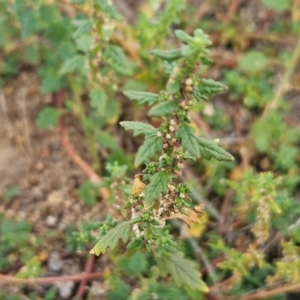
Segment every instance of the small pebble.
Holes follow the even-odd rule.
[[[48,267],[51,271],[56,272],[58,272],[62,270],[63,265],[63,261],[61,260],[59,252],[55,251],[53,252],[51,252],[48,261]]]
[[[35,166],[35,169],[40,172],[41,171],[44,169],[44,165],[43,162],[39,161],[38,161]]]
[[[57,217],[50,215],[49,214],[46,218],[46,225],[50,227],[54,227],[56,224],[58,220]]]
[[[72,281],[67,281],[65,282],[58,282],[55,284],[57,287],[58,288],[60,297],[64,299],[67,299],[71,297],[73,289],[75,285],[76,284]]]
[[[203,112],[206,116],[212,117],[215,113],[214,107],[210,104],[208,104],[204,107]]]

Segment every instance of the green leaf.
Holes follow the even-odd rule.
[[[84,52],[88,52],[92,48],[94,44],[93,39],[89,36],[84,34],[75,41],[76,43],[77,49]]]
[[[202,56],[201,58],[201,62],[205,65],[211,66],[214,62],[212,59],[205,56]]]
[[[23,10],[22,13],[18,16],[18,20],[20,23],[21,35],[23,39],[27,39],[35,33],[36,33],[39,28],[38,23],[39,23],[37,17],[36,13],[32,10],[28,9],[27,10]]]
[[[290,8],[290,4],[288,0],[279,0],[281,1],[275,0],[261,0],[261,1],[265,6],[278,12],[280,12],[286,10]]]
[[[199,291],[208,292],[208,288],[205,283],[201,280],[200,276],[200,272],[195,269],[194,265],[191,261],[184,258],[182,252],[177,252],[171,254],[167,256],[165,255],[160,257],[156,257],[157,262],[161,273],[163,277],[167,276],[169,274],[171,275],[176,285],[180,286],[185,285],[192,289],[201,290]]]
[[[193,48],[187,45],[185,45],[181,48],[181,52],[182,56],[187,57],[192,55],[195,54],[196,50]]]
[[[122,125],[128,132],[128,130],[132,130],[134,132],[133,135],[136,136],[142,134],[146,135],[144,136],[151,135],[155,135],[157,138],[156,131],[157,133],[156,128],[149,124],[141,122],[133,121],[124,121],[120,122],[121,127]]]
[[[143,92],[147,91],[148,87],[144,82],[129,78],[124,85],[123,88],[124,91],[135,91]]]
[[[88,0],[70,0],[70,3],[75,4],[83,4]]]
[[[112,135],[107,133],[103,131],[100,131],[96,133],[96,140],[98,144],[102,147],[106,149],[115,150],[116,150],[120,151],[120,147],[116,141],[112,136]]]
[[[123,49],[118,46],[110,45],[106,47],[106,48],[103,55],[108,64],[118,73],[122,75],[132,75],[132,70],[124,53]]]
[[[150,53],[160,58],[161,59],[168,61],[171,61],[176,60],[182,57],[181,49],[172,50],[166,51],[168,50],[165,50],[154,49],[150,51]]]
[[[198,28],[194,30],[194,37],[193,42],[196,42],[194,43],[202,48],[204,44],[205,47],[208,46],[212,45],[212,43],[210,39],[208,34],[204,33],[204,31],[202,29]]]
[[[202,99],[203,100],[207,101],[212,95],[223,91],[227,89],[227,87],[221,83],[213,80],[211,79],[202,79],[199,85],[194,87],[194,92],[193,94],[198,101]]]
[[[234,157],[217,144],[215,141],[210,141],[202,137],[198,139],[198,142],[200,146],[200,150],[202,155],[208,160],[212,158],[212,157],[220,161],[233,161],[234,159]]]
[[[126,300],[130,299],[131,289],[131,287],[123,281],[117,278],[113,284],[113,288],[109,291],[107,292],[106,297],[109,300]]]
[[[186,124],[181,124],[176,134],[176,137],[180,138],[181,140],[182,147],[186,150],[193,155],[197,156],[195,157],[200,157],[200,148],[196,137],[194,133],[194,129],[192,127],[185,123]]]
[[[177,80],[173,81],[169,80],[167,84],[166,89],[169,94],[174,94],[178,92],[179,92],[180,88],[180,82],[176,81]]]
[[[126,165],[121,165],[117,162],[116,161],[112,164],[108,162],[106,165],[106,168],[109,173],[110,173],[112,178],[114,179],[117,178],[121,178],[125,176],[128,166]]]
[[[96,109],[97,110],[99,114],[103,116],[105,113],[106,106],[107,102],[107,96],[99,87],[95,87],[90,93],[89,96],[91,100],[90,104],[92,108]]]
[[[129,239],[130,231],[130,226],[132,223],[132,221],[123,221],[120,223],[115,227],[109,230],[105,235],[101,237],[97,244],[95,245],[94,250],[95,254],[98,255],[105,252],[108,247],[112,250],[116,247],[119,240],[120,238],[124,242],[125,242]]]
[[[56,109],[52,107],[48,106],[44,108],[39,112],[36,122],[37,127],[46,129],[52,127],[56,125],[60,115],[60,112]]]
[[[194,299],[201,300],[203,300],[199,298],[199,291],[197,297],[193,298],[188,297],[184,290],[179,288],[175,285],[174,284],[170,284],[154,282],[149,282],[148,285],[148,293],[142,298],[138,298],[138,300],[149,299],[154,292],[158,297],[158,299],[169,300],[183,300]]]
[[[73,33],[73,38],[76,39],[85,34],[87,34],[89,33],[92,26],[91,21],[89,20],[75,20],[73,23],[77,28],[74,34]]]
[[[263,70],[267,64],[268,64],[269,60],[262,52],[256,51],[249,51],[240,58],[239,65],[240,69],[247,72],[257,72]],[[277,2],[281,2],[279,1],[274,1]]]
[[[15,197],[19,194],[19,186],[15,185],[14,185],[10,187],[5,190],[4,197],[6,199],[11,199]]]
[[[53,286],[54,287],[52,287],[45,292],[44,296],[44,300],[50,300],[57,299],[58,297],[58,292],[57,288]],[[7,300],[9,300],[8,298]]]
[[[78,192],[81,199],[86,205],[90,206],[94,205],[97,201],[97,200],[99,193],[97,188],[92,182],[88,181],[86,181],[80,185]]]
[[[124,19],[122,15],[121,15],[116,11],[114,7],[108,4],[107,0],[98,0],[96,1],[102,11],[111,18],[116,20],[117,21],[122,21]]]
[[[124,94],[127,97],[131,100],[136,100],[141,105],[147,103],[151,106],[152,105],[159,100],[160,96],[154,93],[149,92],[131,91],[125,91]]]
[[[184,160],[191,160],[196,161],[197,157],[196,157],[188,152],[189,151],[185,151],[185,153],[183,155]]]
[[[153,134],[146,136],[146,139],[142,146],[139,148],[134,162],[135,166],[137,166],[144,162],[151,157],[162,150],[162,138],[157,136],[156,134]]]
[[[151,204],[154,201],[159,200],[160,194],[162,193],[166,193],[167,191],[167,185],[168,181],[170,178],[169,174],[163,171],[157,173],[150,178],[150,183],[147,185],[145,193],[145,200],[147,204]]]
[[[178,105],[174,102],[166,101],[162,102],[161,102],[152,107],[148,114],[150,116],[166,116],[170,115],[174,112],[178,111],[179,109]]]
[[[175,32],[174,33],[178,40],[179,40],[183,43],[186,44],[193,39],[192,37],[183,31],[181,30],[175,30]]]
[[[84,56],[82,55],[78,55],[65,61],[60,71],[60,75],[63,75],[67,73],[71,73],[75,71],[81,71],[84,69],[86,60]]]
[[[121,270],[125,272],[125,274],[129,275],[129,276],[141,274],[145,271],[147,270],[148,264],[147,260],[146,255],[139,251],[134,252],[131,256],[125,256],[121,258],[118,262],[118,265]]]
[[[139,247],[141,243],[141,239],[138,239],[136,238],[132,240],[127,246],[127,250],[131,250],[135,248],[138,248]],[[130,192],[129,190],[128,192]]]
[[[272,134],[270,131],[265,129],[268,128],[272,126],[271,122],[270,122],[269,118],[265,119],[266,118],[260,118],[252,125],[251,132],[252,136],[254,140],[254,143],[258,151],[262,153],[266,153],[271,144],[272,140]]]
[[[59,78],[57,73],[51,72],[52,73],[48,72],[50,73],[44,75],[41,79],[41,82],[40,89],[42,93],[51,93],[57,91],[61,88],[61,78]]]
[[[290,145],[285,143],[281,143],[278,150],[277,148],[276,151],[275,164],[278,169],[283,169],[281,170],[287,171],[293,168],[297,163],[298,150],[297,146]]]

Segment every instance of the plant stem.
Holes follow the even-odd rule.
[[[210,262],[206,255],[204,250],[199,246],[189,233],[187,228],[186,225],[181,224],[177,221],[173,221],[172,223],[176,225],[176,227],[180,229],[181,234],[182,238],[188,241],[188,242],[192,247],[196,256],[202,261],[205,266],[207,271],[208,271],[209,276],[213,282],[213,283],[217,283],[218,282],[218,278],[214,267]]]
[[[83,129],[85,133],[85,135],[87,139],[87,144],[88,152],[90,153],[92,161],[92,166],[96,172],[99,172],[101,167],[98,155],[97,146],[95,140],[94,132],[93,132],[89,129],[85,128],[84,124],[86,124],[87,118],[82,102],[80,98],[80,93],[78,88],[74,87],[73,86],[73,91],[75,102],[77,106],[77,108],[76,112],[79,118],[81,124],[83,124]]]
[[[19,278],[12,276],[0,274],[0,281],[2,282],[18,284],[32,285],[41,284],[51,284],[57,282],[75,281],[75,282],[83,280],[81,279],[90,280],[98,278],[102,276],[102,272],[96,272],[94,273],[90,273],[88,274],[84,273],[72,275],[60,276],[47,277],[39,278],[29,278],[27,279]]]
[[[270,110],[274,109],[275,110],[279,106],[284,93],[286,87],[290,80],[295,69],[300,58],[300,38],[299,38],[291,59],[288,64],[285,72],[284,75],[273,100],[267,104],[264,110],[262,117],[266,117],[266,116]]]
[[[58,130],[62,146],[65,151],[74,162],[89,176],[90,181],[94,183],[95,184],[99,184],[102,180],[100,177],[90,165],[76,152],[74,148],[70,143],[63,123],[62,116],[61,116],[58,123]],[[53,98],[57,108],[62,109],[64,98],[63,91],[60,91],[53,94]],[[105,188],[100,188],[99,192],[103,200],[104,205],[106,205],[106,199],[107,199],[109,195],[109,191]]]
[[[275,288],[271,290],[262,291],[255,293],[250,293],[247,295],[242,296],[238,299],[241,300],[246,300],[261,299],[265,299],[270,297],[273,296],[279,295],[287,292],[298,291],[300,288],[300,283],[296,283],[294,284],[289,284]]]

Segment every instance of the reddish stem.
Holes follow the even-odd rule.
[[[238,9],[241,4],[241,1],[239,0],[232,0],[230,4],[229,8],[223,20],[224,23],[227,24],[229,23],[236,14]]]
[[[232,190],[228,190],[225,195],[225,197],[222,205],[221,212],[220,217],[221,215],[221,219],[218,225],[218,231],[221,235],[225,233],[227,228],[226,222],[226,218],[228,214],[230,206],[231,199],[233,194]]]
[[[85,274],[87,275],[91,274],[91,272],[93,268],[95,257],[94,255],[89,255],[88,259],[85,266]],[[76,297],[81,298],[83,297],[85,291],[85,287],[88,281],[86,277],[81,280],[81,281],[76,294]]]
[[[242,137],[243,135],[242,131],[242,127],[240,117],[240,106],[237,104],[232,114],[233,121],[234,127],[236,134],[238,137]]]
[[[98,184],[102,181],[100,177],[93,169],[75,150],[69,141],[67,133],[65,129],[63,121],[63,117],[61,116],[58,123],[58,131],[61,141],[62,146],[65,151],[72,160],[87,174],[89,178],[94,184]],[[59,91],[53,94],[53,96],[56,107],[61,109],[63,107],[64,97],[63,91]],[[101,188],[100,187],[99,192],[101,196],[104,201],[103,202],[105,205],[105,201],[109,196],[109,191],[105,188]]]
[[[102,181],[100,177],[94,170],[75,150],[69,141],[64,125],[63,121],[63,117],[61,116],[58,123],[58,131],[60,138],[62,146],[65,151],[68,155],[87,175],[94,184],[98,184]],[[94,262],[94,256],[89,254],[85,267],[85,277],[83,277],[79,286],[76,294],[78,298],[82,298],[84,294],[86,284],[88,280],[88,277],[93,268]],[[64,100],[64,95],[63,91],[59,91],[53,94],[54,101],[57,108],[62,109]],[[107,209],[106,199],[109,197],[109,191],[105,188],[100,188],[99,193],[101,196],[104,204]]]

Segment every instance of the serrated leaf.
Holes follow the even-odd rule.
[[[60,71],[60,75],[63,75],[67,73],[71,73],[77,70],[77,71],[81,71],[84,69],[85,63],[86,58],[85,57],[81,55],[78,55],[65,61]]]
[[[169,80],[167,84],[166,89],[169,94],[173,94],[177,93],[180,89],[180,82],[171,80]]]
[[[132,74],[132,70],[130,65],[129,64],[122,48],[118,46],[110,45],[106,47],[106,48],[103,55],[108,64],[118,73],[122,75],[130,75]]]
[[[180,219],[186,223],[189,228],[190,228],[192,223],[202,224],[202,220],[199,219],[204,215],[204,208],[203,204],[199,204],[201,205],[195,205],[193,209],[189,208],[185,208],[181,210],[183,211],[170,215],[172,216],[166,217],[166,219]]]
[[[77,28],[74,34],[73,33],[73,38],[76,39],[85,34],[88,34],[90,30],[92,25],[90,20],[75,20],[73,23]]]
[[[56,125],[59,117],[60,116],[60,112],[56,109],[48,106],[48,107],[43,108],[39,113],[36,121],[36,125],[40,128],[44,128],[44,129],[52,127]]]
[[[208,160],[212,158],[212,157],[220,161],[232,161],[235,159],[234,158],[231,154],[226,151],[214,141],[210,141],[202,137],[198,139],[198,142],[200,146],[200,150],[202,155]]]
[[[125,256],[120,259],[118,263],[119,268],[123,271],[129,276],[141,274],[143,272],[147,270],[148,263],[147,258],[145,254],[139,251],[134,252],[131,256]]]
[[[156,137],[156,128],[149,124],[141,122],[133,121],[123,121],[119,124],[125,128],[125,130],[131,130],[135,133],[132,134],[135,136],[142,134],[146,135],[144,136],[151,135],[155,135]]]
[[[115,227],[111,229],[102,237],[100,239],[91,251],[97,255],[100,255],[101,253],[105,253],[106,249],[109,248],[112,250],[116,247],[118,242],[120,239],[124,242],[125,242],[129,239],[130,231],[130,226],[132,223],[132,221],[123,221],[120,223]]]
[[[150,116],[166,116],[170,115],[174,112],[178,111],[179,109],[178,105],[175,102],[165,101],[157,104],[151,108],[148,114]]]
[[[152,105],[159,100],[160,96],[154,93],[149,92],[131,91],[124,91],[124,95],[130,99],[131,100],[136,100],[140,105],[143,104],[147,103],[151,106]]]
[[[161,273],[163,277],[167,276],[169,274],[171,275],[176,285],[180,286],[185,285],[194,290],[199,290],[204,292],[208,292],[208,288],[205,283],[201,280],[200,276],[200,272],[195,269],[194,265],[191,261],[184,258],[182,252],[175,252],[177,253],[172,253],[167,256],[165,255],[161,257],[156,257],[157,262]]]
[[[151,204],[154,201],[159,199],[161,193],[166,193],[167,191],[167,184],[170,177],[168,173],[167,173],[163,171],[157,173],[150,178],[150,182],[147,186],[145,193],[145,200],[147,204]]]
[[[97,3],[102,11],[111,18],[116,20],[117,21],[122,21],[124,19],[123,16],[118,13],[112,5],[109,5],[107,0],[97,0]]]
[[[200,99],[207,101],[211,95],[221,92],[227,89],[227,87],[221,83],[213,80],[211,79],[202,79],[199,85],[194,87],[194,92],[193,94],[197,100],[202,100]]]
[[[137,166],[144,162],[151,157],[162,150],[162,138],[157,136],[156,134],[152,134],[147,136],[145,141],[141,147],[139,148],[134,162],[135,166]]]
[[[150,53],[160,58],[161,59],[168,61],[171,61],[176,60],[182,57],[181,49],[169,50],[164,50],[154,49],[150,51]]]
[[[100,115],[104,115],[107,102],[107,96],[99,87],[95,87],[90,93],[89,96],[91,100],[90,103],[91,107],[96,109]]]
[[[186,150],[193,155],[197,156],[195,157],[200,157],[200,148],[196,137],[194,133],[194,129],[192,127],[187,124],[181,124],[176,134],[176,137],[180,138],[181,140],[182,147]]]
[[[184,155],[183,153],[183,158],[186,160],[191,160],[196,161],[197,157],[196,157],[187,151],[185,151]]]
[[[76,43],[77,49],[84,52],[88,52],[92,48],[94,44],[93,39],[89,36],[84,34],[75,41]]]

